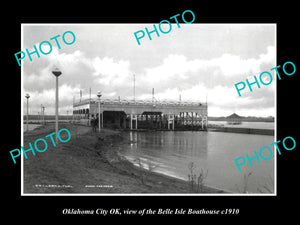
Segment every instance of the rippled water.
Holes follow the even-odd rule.
[[[193,173],[199,175],[201,169],[208,172],[205,184],[235,193],[242,193],[246,192],[251,193],[269,193],[274,191],[274,157],[267,161],[261,160],[259,165],[256,159],[252,161],[254,167],[250,167],[249,164],[241,166],[242,171],[239,172],[235,163],[234,159],[247,154],[251,157],[254,156],[253,150],[258,152],[261,147],[269,145],[274,142],[274,136],[241,134],[237,133],[181,131],[171,132],[166,131],[154,132],[132,132],[128,133],[131,140],[131,144],[119,153],[138,166],[142,166],[150,170],[176,177],[181,179],[188,180],[188,175],[191,174],[191,162],[194,166]]]
[[[248,128],[265,129],[275,129],[275,125],[274,122],[243,122],[240,124],[236,124],[234,125],[230,124],[229,125],[227,121],[209,121],[209,124],[212,124],[227,127],[235,127]]]

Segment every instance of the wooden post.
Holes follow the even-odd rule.
[[[194,126],[194,112],[192,112],[192,130]]]

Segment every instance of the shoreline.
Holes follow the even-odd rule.
[[[252,128],[234,127],[214,127],[212,128],[208,128],[208,131],[213,132],[217,132],[234,133],[252,134],[263,135],[274,136],[274,129],[266,129]]]
[[[50,140],[47,140],[49,147],[44,153],[36,152],[35,157],[31,154],[27,159],[23,158],[24,172],[24,194],[90,194],[176,194],[208,194],[227,193],[227,192],[211,187],[204,185],[201,193],[191,188],[191,184],[187,181],[147,170],[136,166],[118,153],[122,148],[122,146],[130,144],[130,140],[126,139],[123,131],[104,129],[100,133],[92,134],[92,128],[85,126],[66,123],[67,124],[59,124],[59,128],[66,128],[71,132],[72,136],[70,141],[66,143],[58,143],[56,147],[50,146]],[[24,133],[24,146],[25,150],[29,142],[33,144],[36,139],[43,138],[54,131],[54,124],[48,124]]]

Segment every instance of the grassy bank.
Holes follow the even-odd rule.
[[[104,129],[101,134],[93,134],[90,127],[70,124],[61,124],[59,129],[66,128],[71,132],[72,136],[70,141],[66,143],[58,143],[56,147],[53,147],[50,138],[45,138],[48,143],[48,148],[44,153],[36,152],[35,157],[28,151],[28,159],[24,159],[24,193],[94,193],[98,194],[105,193],[135,194],[144,193],[194,193],[188,182],[156,173],[136,167],[125,159],[119,156],[118,151],[121,151],[124,146],[129,144],[129,140],[125,136],[123,132],[112,130]],[[25,133],[24,138],[24,148],[27,149],[29,142],[33,144],[36,139],[43,138],[54,131],[54,124],[49,124]],[[202,190],[203,193],[218,193],[221,191],[205,186]],[[43,149],[42,145],[39,149]]]

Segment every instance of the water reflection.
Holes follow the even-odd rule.
[[[274,180],[274,160],[272,159],[259,164],[256,164],[251,167],[245,164],[242,172],[239,172],[234,162],[235,158],[251,153],[255,150],[259,150],[263,146],[267,146],[274,141],[274,136],[240,134],[216,132],[204,132],[182,131],[170,132],[166,131],[146,132],[133,132],[129,132],[130,144],[127,148],[122,150],[121,154],[136,165],[151,170],[189,181],[190,172],[189,165],[193,162],[193,174],[199,177],[201,173],[207,174],[204,181],[207,185],[216,187],[236,193],[242,193],[246,192],[253,193],[257,193],[274,191],[274,186],[271,181],[266,185],[266,178],[271,177],[269,180]],[[245,182],[245,175],[248,177]],[[247,176],[248,175],[251,171],[251,175]]]
[[[131,149],[137,149],[137,142],[138,144],[137,139],[137,132],[132,132],[131,130],[130,135],[130,145]]]
[[[195,172],[200,171],[201,168],[206,169],[205,162],[207,155],[207,132],[189,132],[189,135],[186,135],[186,132],[140,132],[132,131],[129,132],[130,144],[130,151],[128,148],[122,153],[137,166],[159,172],[178,177],[187,180],[188,178],[188,164],[193,162],[195,166]],[[178,167],[185,167],[185,174],[177,174],[172,172]]]

